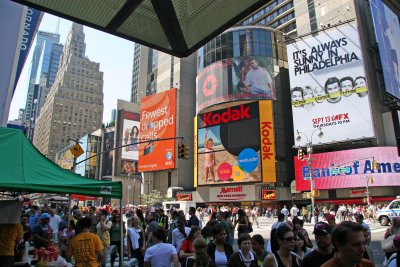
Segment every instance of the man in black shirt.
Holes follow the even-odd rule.
[[[319,222],[315,224],[313,234],[315,235],[315,239],[318,247],[305,257],[302,262],[301,267],[319,267],[326,262],[332,258],[333,258],[335,252],[332,245],[331,228],[327,223],[323,222]]]
[[[188,220],[187,225],[189,227],[195,226],[199,226],[200,225],[199,220],[196,215],[196,211],[195,207],[190,207],[189,210],[190,219]]]

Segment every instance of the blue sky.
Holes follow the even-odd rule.
[[[86,56],[92,61],[100,63],[100,69],[104,74],[104,85],[103,89],[104,95],[104,101],[103,122],[109,122],[111,115],[111,110],[117,107],[117,99],[130,100],[130,94],[132,70],[134,47],[134,43],[118,37],[84,26],[85,39],[86,45]],[[19,80],[17,86],[12,102],[9,116],[9,120],[17,119],[19,109],[25,107],[29,76],[30,64],[36,40],[34,40],[30,52]],[[39,30],[55,33],[59,18],[49,14],[45,14],[39,27]],[[60,41],[63,45],[73,22],[60,18],[59,33],[61,36]]]

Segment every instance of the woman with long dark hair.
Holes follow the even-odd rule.
[[[110,245],[116,247],[116,249],[113,249],[111,255],[110,259],[111,267],[113,267],[116,259],[117,252],[117,250],[120,257],[123,256],[120,244],[121,244],[121,234],[120,221],[121,219],[119,214],[118,213],[111,217],[112,225],[110,229]],[[123,222],[123,235],[127,234],[126,233],[125,225]]]
[[[221,224],[216,224],[213,228],[214,241],[209,243],[208,245],[207,252],[210,258],[213,260],[217,267],[227,267],[229,259],[233,252],[232,246],[231,246],[225,242],[226,238],[226,234],[225,229]]]
[[[295,246],[295,237],[293,231],[285,222],[278,227],[275,236],[278,241],[279,245],[279,250],[267,256],[263,264],[263,267],[298,267],[300,266],[296,255],[291,254]]]
[[[308,247],[307,246],[306,242],[307,242],[304,236],[301,232],[297,231],[294,232],[295,240],[295,247],[293,251],[293,253],[295,253],[298,258],[299,261],[301,262],[305,256],[309,254],[312,250]]]
[[[200,227],[196,226],[192,226],[189,234],[186,238],[186,239],[182,241],[181,247],[179,252],[179,256],[180,260],[184,260],[189,257],[194,255],[193,243],[195,239],[196,239],[201,235],[201,231]]]
[[[238,225],[237,232],[238,230],[238,237],[243,233],[248,233],[252,232],[250,222],[248,217],[243,209],[239,209],[237,213],[238,217],[236,221],[235,222],[234,226]]]

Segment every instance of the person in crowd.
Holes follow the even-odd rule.
[[[15,224],[2,224],[0,228],[0,266],[8,267],[9,266],[14,266],[15,260],[15,249],[21,241],[23,237],[23,227],[21,223],[17,223]]]
[[[119,213],[116,213],[111,219],[112,224],[110,230],[110,245],[115,247],[112,251],[110,259],[111,267],[114,267],[114,263],[116,258],[117,252],[120,257],[123,256],[121,248],[121,225],[120,227],[121,218]],[[123,236],[125,236],[126,232],[125,223],[122,223],[123,227]]]
[[[180,216],[178,219],[178,226],[172,233],[172,244],[176,249],[177,254],[180,250],[183,240],[187,239],[186,238],[189,234],[191,230],[191,228],[187,227],[185,227],[185,218],[184,216]]]
[[[152,236],[154,232],[158,229],[159,229],[158,224],[158,223],[156,220],[154,212],[150,212],[146,217],[148,222],[147,233],[147,247],[150,247],[152,244]]]
[[[199,219],[198,219],[196,215],[196,211],[195,207],[190,207],[189,209],[189,213],[190,217],[187,224],[188,227],[196,226],[199,227],[200,225]]]
[[[210,225],[212,227],[216,224],[218,224],[219,223],[217,219],[217,212],[212,212],[210,217],[209,220],[206,225]]]
[[[98,267],[99,265],[98,258],[102,260],[103,254],[103,245],[98,235],[89,232],[92,224],[91,220],[88,218],[83,218],[78,222],[81,232],[72,238],[69,243],[67,248],[66,257],[67,261],[70,262],[73,255],[75,259],[75,267]]]
[[[97,233],[96,226],[97,223],[99,219],[96,215],[96,207],[92,206],[90,206],[89,209],[88,215],[87,217],[91,220],[92,224],[91,229],[90,227],[90,232],[93,233]]]
[[[200,227],[196,226],[192,226],[190,231],[187,237],[182,242],[179,253],[179,257],[180,261],[184,261],[185,259],[189,257],[194,256],[193,242],[201,235],[201,231]]]
[[[312,251],[311,248],[307,247],[306,242],[306,240],[302,233],[299,231],[294,231],[295,241],[295,247],[293,251],[297,255],[298,259],[299,262],[301,263],[305,256],[307,256]]]
[[[374,265],[372,262],[363,258],[363,255],[365,251],[364,247],[365,241],[364,239],[363,228],[360,224],[353,222],[348,221],[344,221],[339,224],[333,229],[332,236],[332,242],[336,250],[335,256],[320,267],[343,267],[347,266],[368,267],[373,267]]]
[[[384,235],[384,239],[386,239],[390,236],[395,235],[399,232],[400,228],[400,217],[393,217],[391,227],[386,230]]]
[[[27,232],[31,232],[31,231],[30,227],[28,223],[29,219],[29,216],[27,214],[23,214],[22,216],[21,214],[20,221],[21,224],[23,229],[23,233]]]
[[[289,211],[286,206],[285,204],[283,208],[281,211],[282,214],[284,214],[284,221],[288,221]]]
[[[386,253],[386,258],[383,264],[383,266],[388,267],[395,267],[399,266],[400,262],[400,233],[398,233],[394,236],[393,241],[393,246],[395,250],[394,252]]]
[[[194,256],[188,257],[186,261],[185,267],[216,267],[215,263],[211,259],[207,253],[207,242],[201,237],[199,237],[193,242]]]
[[[171,223],[169,224],[168,235],[168,242],[171,243],[172,241],[172,234],[173,230],[175,230],[178,226],[178,219],[179,215],[178,211],[174,210],[171,213]]]
[[[325,216],[327,222],[332,229],[335,225],[336,227],[335,216],[331,214],[327,214],[326,217]]]
[[[198,215],[200,226],[199,224],[200,228],[203,228],[205,226],[204,215],[203,209],[200,207],[198,208],[197,209],[197,217]]]
[[[307,207],[303,206],[301,210],[301,214],[305,223],[309,223],[308,215],[309,217],[309,215]]]
[[[239,209],[238,212],[238,219],[236,220],[234,225],[236,226],[237,225],[238,236],[239,236],[243,233],[250,233],[251,231],[251,226],[248,217],[243,209]]]
[[[295,246],[295,237],[293,232],[291,228],[286,225],[288,224],[281,224],[277,229],[275,237],[279,243],[279,247],[278,251],[274,252],[266,257],[262,267],[288,267],[286,266],[295,267],[299,267],[299,263],[296,255],[291,253]]]
[[[290,214],[292,218],[292,220],[298,216],[299,212],[299,210],[295,204],[294,204],[292,208],[290,210]]]
[[[29,221],[29,225],[31,229],[32,233],[33,231],[33,229],[37,223],[39,214],[38,210],[38,206],[34,205],[32,206],[31,207]]]
[[[168,229],[168,216],[164,214],[164,210],[161,208],[159,209],[158,209],[156,218],[158,225],[158,227],[164,229]]]
[[[325,88],[326,94],[330,96],[331,97],[326,100],[330,103],[336,103],[340,101],[341,99],[340,90],[340,86],[339,79],[335,77],[332,77],[328,79],[325,84]]]
[[[313,215],[311,215],[310,216],[310,221],[312,221],[312,218],[311,217],[314,216],[315,220],[315,222],[316,224],[319,220],[319,216],[321,216],[320,213],[320,209],[317,204],[314,208]]]
[[[273,224],[271,228],[270,238],[269,242],[267,246],[267,250],[269,253],[274,252],[275,252],[279,249],[279,245],[275,237],[275,233],[279,226],[283,223],[285,219],[285,215],[283,213],[279,213],[277,217],[278,219],[278,221]]]
[[[230,230],[227,238],[228,240],[228,244],[232,246],[233,246],[234,240],[234,233],[235,227],[231,219],[232,215],[231,211],[227,211],[226,213],[225,211],[225,220],[229,226]]]
[[[207,252],[210,258],[213,260],[217,267],[227,267],[230,256],[233,254],[233,249],[230,245],[225,242],[226,238],[226,234],[225,229],[222,225],[218,224],[216,224],[213,228],[214,241],[209,243],[208,245]]]
[[[146,230],[146,221],[144,217],[143,212],[141,209],[137,209],[136,212],[137,217],[138,215],[139,221],[139,226],[144,230]]]
[[[170,266],[178,267],[180,266],[176,249],[171,244],[163,243],[166,238],[166,232],[162,229],[156,229],[152,235],[153,245],[146,250],[144,258],[144,267],[172,267]]]
[[[137,259],[139,266],[139,267],[143,267],[144,263],[144,255],[146,247],[145,237],[144,230],[140,225],[140,219],[136,214],[129,222],[127,243],[128,245],[128,257],[129,259],[133,258]]]
[[[251,239],[252,249],[256,255],[257,257],[258,262],[258,266],[261,266],[265,259],[268,254],[268,253],[264,247],[265,246],[265,242],[263,237],[259,234],[254,234]]]
[[[317,248],[303,258],[301,265],[301,267],[319,267],[323,264],[334,257],[334,249],[332,244],[331,227],[327,223],[323,222],[319,222],[314,225],[314,229],[313,233],[315,237]]]
[[[306,229],[302,226],[304,226],[304,221],[296,217],[294,218],[293,218],[292,222],[294,226],[294,230],[300,232],[303,236],[305,240],[305,243],[306,247],[312,248],[313,246],[313,245],[310,239]]]
[[[69,240],[73,238],[76,234],[76,228],[75,224],[73,220],[70,220],[67,228],[63,229],[62,233],[61,233],[59,238],[60,240],[60,245],[61,255],[64,257],[66,257],[66,253],[67,247]]]
[[[220,224],[223,225],[224,228],[227,235],[226,243],[227,242],[229,242],[229,236],[231,232],[231,228],[229,224],[226,222],[225,217],[225,212],[219,211],[221,212],[218,212],[217,218]]]
[[[364,222],[364,216],[361,214],[357,214],[355,217],[355,219],[357,223],[362,225],[363,227],[367,229],[370,234],[371,234],[371,230],[369,225]]]
[[[48,247],[52,244],[51,237],[51,230],[49,226],[50,220],[50,215],[47,213],[42,213],[41,217],[40,218],[40,223],[39,223],[34,227],[32,232],[33,234],[33,242],[35,247],[37,248],[44,247]]]
[[[363,233],[365,242],[364,245],[365,252],[364,253],[363,258],[366,259],[371,260],[369,261],[374,262],[374,259],[371,247],[369,246],[371,241],[371,236],[367,229],[363,227]]]
[[[255,223],[257,226],[257,228],[261,228],[259,227],[258,216],[258,208],[256,207],[254,207],[251,212],[252,222],[253,226]]]
[[[100,211],[100,218],[96,226],[97,235],[98,235],[102,243],[103,249],[103,255],[101,261],[101,266],[104,267],[106,266],[107,256],[109,250],[110,244],[110,230],[112,226],[112,224],[111,220],[106,219],[107,215],[107,211],[103,209],[103,210]]]
[[[238,238],[238,243],[239,251],[232,254],[228,262],[228,267],[258,267],[258,263],[257,256],[253,253],[251,251],[251,236],[246,233],[242,233]]]
[[[201,233],[202,238],[206,241],[207,245],[208,244],[212,241],[213,241],[214,237],[213,236],[213,229],[210,225],[206,225],[206,226],[202,228]]]
[[[54,241],[56,237],[54,236],[58,235],[59,229],[59,225],[61,221],[61,217],[57,214],[55,212],[53,209],[49,208],[48,211],[48,212],[50,215],[50,221],[49,226],[51,227],[53,236],[52,238]]]

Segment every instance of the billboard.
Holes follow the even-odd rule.
[[[400,159],[397,154],[397,147],[372,147],[365,148],[324,153],[312,154],[312,172],[315,184],[315,189],[358,188],[356,187],[366,188],[367,180],[371,178],[375,181],[368,186],[400,186]],[[295,168],[296,190],[303,191],[310,191],[310,183],[309,178],[311,171],[306,161],[299,161],[295,156]],[[380,170],[375,172],[372,167],[372,160],[379,162]]]
[[[259,182],[262,180],[261,173],[261,143],[260,133],[259,106],[258,102],[254,102],[230,107],[227,108],[198,115],[197,146],[197,185],[205,185],[227,183],[233,183]]]
[[[102,165],[102,176],[112,176],[113,162],[114,152],[116,151],[112,150],[107,152],[103,154]],[[114,148],[114,139],[115,131],[110,131],[112,132],[108,132],[104,133],[104,135],[103,152],[110,149]]]
[[[322,138],[315,137],[312,141],[316,143],[328,143],[374,136],[368,91],[368,87],[363,64],[363,60],[357,26],[353,24],[341,26],[321,32],[315,36],[305,37],[298,41],[287,46],[292,103],[293,119],[294,130],[302,132],[310,139],[314,130],[321,127],[324,134]],[[305,137],[295,145],[304,145],[307,141]]]
[[[209,194],[209,200],[212,202],[227,202],[248,201],[253,201],[257,199],[256,196],[256,187],[253,185],[239,185],[237,186],[226,186],[210,187]]]
[[[141,141],[176,137],[176,105],[177,89],[175,88],[170,89],[170,90],[146,97],[141,99],[140,124],[140,137]],[[176,142],[175,139],[165,140],[153,141],[146,143],[139,144],[139,172],[156,171],[175,168],[175,154]]]
[[[123,174],[127,174],[132,175],[139,176],[141,175],[139,171],[138,170],[138,161],[125,160],[121,160],[121,173]]]
[[[274,77],[273,58],[269,57],[243,57],[231,58],[213,63],[199,72],[196,78],[196,113],[208,107],[216,104],[238,100],[249,99],[258,100],[275,99],[275,86]]]
[[[378,44],[379,52],[381,60],[386,92],[399,99],[400,99],[400,25],[399,18],[389,7],[384,4],[382,0],[370,0],[370,5],[376,37]]]
[[[126,159],[138,161],[139,155],[139,144],[136,144],[139,142],[140,128],[140,124],[139,120],[140,116],[139,114],[125,111],[123,115],[124,117],[123,123],[122,140],[122,145],[129,145],[122,148],[121,158]]]

